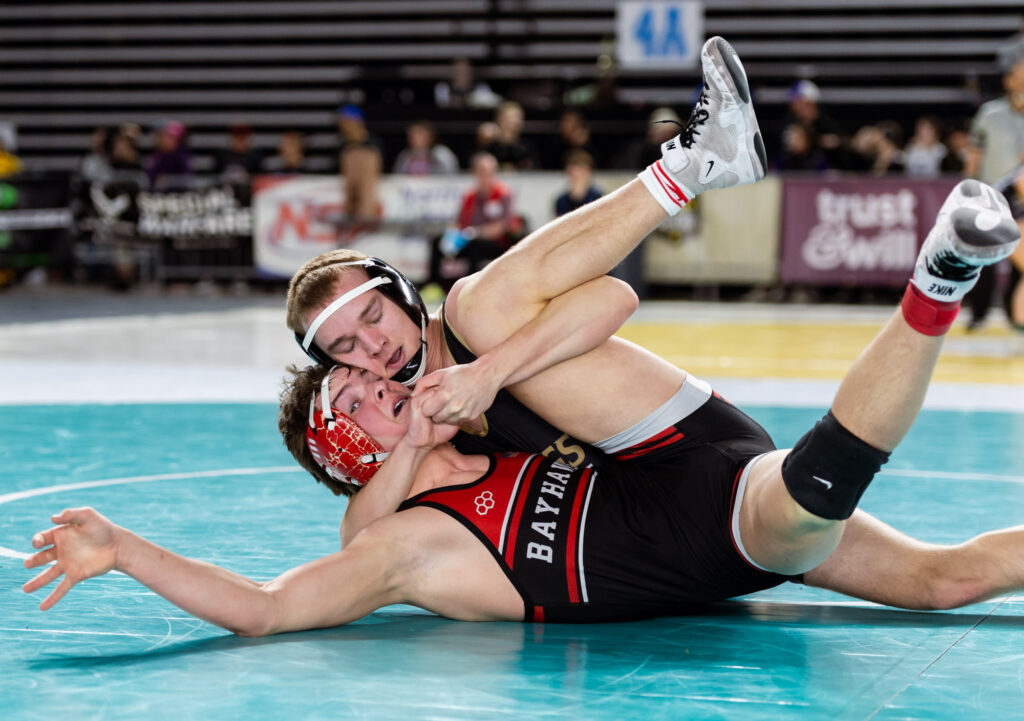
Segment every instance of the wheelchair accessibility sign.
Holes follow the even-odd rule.
[[[703,3],[697,0],[623,0],[617,3],[616,24],[616,43],[619,66],[624,69],[688,69],[698,66],[700,51],[704,40]]]

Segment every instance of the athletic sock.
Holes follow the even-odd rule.
[[[676,215],[691,198],[687,196],[679,185],[668,173],[660,159],[639,173],[638,177],[654,198],[671,217]]]

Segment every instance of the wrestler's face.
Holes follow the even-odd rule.
[[[330,403],[333,408],[345,414],[360,426],[387,451],[393,450],[408,428],[411,409],[410,397],[411,391],[397,382],[383,379],[364,370],[347,368],[342,366],[332,372],[329,383]],[[316,404],[321,402],[317,397]]]
[[[374,288],[357,296],[335,311],[317,330],[314,342],[336,362],[366,370],[382,378],[390,378],[403,368],[421,347],[421,329],[393,302]],[[367,281],[365,272],[353,270],[344,274],[336,285],[334,294],[328,303],[314,308],[306,315],[304,327],[308,329],[319,314],[334,299]]]

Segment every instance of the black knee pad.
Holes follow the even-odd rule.
[[[865,490],[875,475],[888,460],[891,454],[875,448],[861,440],[841,425],[829,411],[810,432],[803,436],[789,453],[782,465],[782,477],[790,494],[804,509],[819,517],[834,520],[845,520],[851,516]]]

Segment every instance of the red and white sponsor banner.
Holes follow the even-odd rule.
[[[834,179],[801,177],[784,179],[780,279],[784,283],[824,285],[902,286],[911,275],[918,251],[931,228],[938,210],[958,179],[917,180],[906,178],[850,178]]]
[[[309,259],[329,249],[347,247],[385,259],[415,282],[426,278],[429,259],[429,237],[441,235],[445,225],[453,222],[459,211],[462,195],[473,186],[473,178],[467,175],[416,177],[391,175],[381,178],[378,194],[381,224],[373,229],[354,229],[343,222],[343,186],[338,176],[258,176],[253,183],[253,241],[255,266],[261,274],[274,277],[290,277]],[[553,217],[555,198],[566,188],[562,173],[518,173],[500,178],[512,189],[516,212],[523,215],[529,229],[538,227]]]

